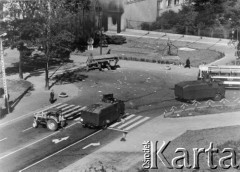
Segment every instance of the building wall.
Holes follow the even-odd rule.
[[[158,0],[157,13],[158,13],[157,16],[160,17],[162,13],[170,10],[177,12],[181,9],[181,4],[184,3],[184,0]]]

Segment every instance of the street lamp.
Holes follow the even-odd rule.
[[[102,27],[101,26],[100,33],[100,55],[102,55],[102,50],[103,42],[102,35],[103,37],[103,32],[104,28]]]
[[[6,75],[4,61],[4,57],[3,46],[3,42],[2,37],[3,37],[7,35],[7,33],[4,33],[0,35],[0,57],[2,69],[3,86],[4,88],[4,99],[7,107],[6,107],[8,111],[8,113],[10,113],[9,104],[8,97],[9,99],[8,94],[7,88]]]

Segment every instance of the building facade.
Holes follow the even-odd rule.
[[[119,32],[126,29],[127,28],[131,28],[140,29],[141,24],[144,22],[152,22],[156,21],[157,17],[161,17],[162,13],[167,11],[172,10],[176,12],[180,9],[181,9],[181,4],[184,3],[184,0],[99,0],[100,3],[103,7],[103,12],[104,27],[108,28],[104,30],[115,30]]]

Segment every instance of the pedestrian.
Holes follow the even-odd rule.
[[[189,57],[186,61],[185,68],[190,68],[190,60]]]
[[[51,90],[50,95],[50,99],[49,100],[51,104],[55,102],[54,95],[55,97],[54,90]]]
[[[109,49],[107,53],[108,54],[110,54],[111,53],[111,49]]]

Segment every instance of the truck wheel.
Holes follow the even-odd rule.
[[[222,99],[222,95],[220,93],[216,93],[215,98],[214,96],[214,101],[220,101]]]
[[[105,130],[106,128],[107,130],[108,125],[106,124],[101,128]]]
[[[35,128],[37,128],[39,124],[37,120],[34,120],[32,126]]]
[[[102,65],[100,64],[98,64],[98,67],[99,71],[102,71]]]
[[[58,127],[58,126],[57,122],[51,119],[47,121],[47,128],[52,131],[56,131]]]

